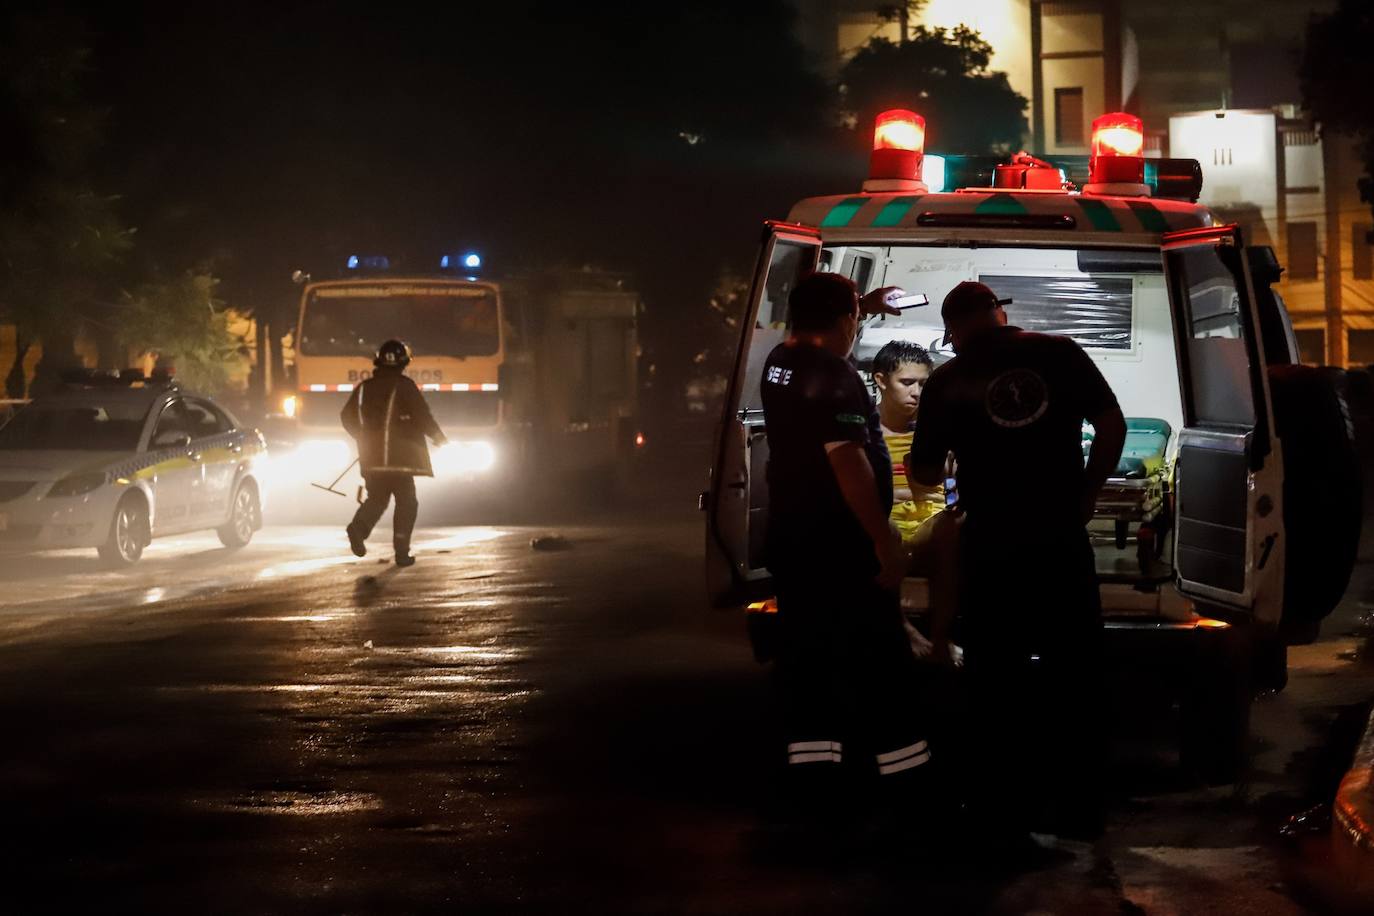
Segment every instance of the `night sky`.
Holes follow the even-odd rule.
[[[138,229],[139,255],[166,270],[209,260],[222,279],[221,294],[231,304],[259,306],[292,301],[291,268],[328,275],[349,251],[376,251],[423,264],[443,251],[480,246],[496,271],[584,261],[632,272],[651,309],[646,332],[673,334],[678,313],[695,310],[724,268],[749,269],[761,219],[782,216],[796,197],[855,188],[862,176],[863,139],[829,128],[827,89],[810,71],[790,28],[790,7],[776,0],[668,5],[648,13],[643,4],[464,4],[248,3],[201,5],[162,2],[69,7],[73,36],[92,50],[85,91],[106,113],[97,184],[122,196],[121,214]]]

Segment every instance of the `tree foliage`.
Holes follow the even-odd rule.
[[[1304,104],[1325,131],[1329,130],[1356,137],[1367,175],[1374,176],[1374,95],[1369,92],[1369,54],[1374,45],[1374,7],[1366,0],[1343,0],[1329,16],[1313,18],[1309,24],[1300,73]]]
[[[222,388],[242,350],[229,333],[226,315],[214,306],[214,279],[203,269],[166,279],[149,267],[155,260],[148,251],[135,258],[134,231],[121,220],[116,196],[97,190],[96,172],[101,151],[103,115],[86,95],[90,59],[80,22],[58,12],[7,11],[0,20],[0,130],[7,139],[7,154],[0,166],[0,320],[15,324],[18,347],[5,381],[10,396],[24,396],[23,360],[31,346],[40,345],[44,353],[34,388],[50,386],[57,374],[75,361],[74,342],[83,331],[98,339],[107,361],[124,362],[121,350],[158,351],[176,359],[181,376],[198,388],[214,392]]]
[[[951,29],[916,26],[905,42],[895,43],[879,36],[870,40],[846,63],[841,75],[843,107],[858,125],[870,125],[875,114],[890,108],[910,108],[925,116],[927,127],[927,148],[953,154],[1005,153],[1018,147],[1028,126],[1024,114],[1029,102],[1011,88],[1007,74],[988,70],[993,48],[978,32],[962,25]]]
[[[175,365],[177,377],[195,390],[209,394],[221,393],[235,368],[242,365],[246,357],[246,347],[230,331],[227,313],[214,295],[217,281],[205,270],[191,270],[172,277],[158,277],[145,281],[122,297],[115,324],[117,341],[132,352],[150,353],[167,358]]]
[[[5,384],[10,396],[23,395],[22,361],[31,345],[41,343],[60,363],[85,318],[98,311],[117,283],[116,266],[132,242],[132,232],[119,220],[112,197],[95,191],[88,173],[99,135],[99,114],[82,96],[80,83],[89,54],[72,36],[81,34],[74,23],[62,15],[9,11],[0,20],[0,135],[6,136],[6,153],[0,166],[0,319],[15,324],[19,346]]]

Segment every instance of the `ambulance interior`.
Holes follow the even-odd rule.
[[[896,245],[873,247],[829,247],[822,252],[821,269],[840,272],[854,279],[862,291],[890,285],[927,296],[930,304],[904,310],[902,315],[870,319],[862,330],[855,354],[870,386],[872,357],[888,340],[905,339],[927,348],[937,366],[954,355],[943,339],[939,305],[948,291],[959,282],[978,279],[1012,302],[1006,309],[1010,323],[1028,330],[1069,336],[1083,346],[1113,389],[1128,420],[1128,436],[1122,459],[1098,502],[1098,515],[1089,526],[1103,582],[1164,581],[1172,577],[1171,490],[1179,429],[1183,426],[1182,402],[1173,325],[1159,249],[1084,249],[1080,248]],[[1237,328],[1233,290],[1217,287],[1214,335],[1233,337]],[[1017,456],[1007,455],[1006,473],[1017,474]],[[1073,494],[1044,493],[1045,500],[1074,499]],[[1093,431],[1086,425],[1083,434],[1085,459]]]

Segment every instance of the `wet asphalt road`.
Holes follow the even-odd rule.
[[[352,559],[335,529],[270,527],[246,550],[230,555],[208,535],[156,543],[138,568],[101,572],[91,554],[53,554],[0,563],[7,590],[0,611],[0,711],[7,912],[331,913],[506,912],[800,913],[804,912],[1321,913],[1339,883],[1325,868],[1321,837],[1280,840],[1278,827],[1329,791],[1374,685],[1353,628],[1356,603],[1337,611],[1321,644],[1293,651],[1291,687],[1256,706],[1254,770],[1241,786],[1205,790],[1186,781],[1176,766],[1166,720],[1121,723],[1111,777],[1114,799],[1109,834],[1096,845],[1061,843],[1065,861],[1033,872],[1002,868],[972,847],[933,863],[905,849],[818,862],[781,843],[769,825],[779,770],[768,687],[732,615],[706,610],[700,597],[700,518],[692,511],[654,512],[654,523],[616,518],[559,526],[565,550],[531,550],[530,539],[553,528],[463,526],[429,529],[418,540],[419,565],[401,572],[374,557]]]

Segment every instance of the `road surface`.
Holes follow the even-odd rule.
[[[1109,834],[1095,845],[1061,842],[1062,861],[1029,872],[1002,867],[971,846],[933,860],[900,848],[833,859],[799,856],[773,829],[779,754],[767,679],[751,659],[738,618],[706,609],[700,597],[700,519],[691,511],[655,513],[654,522],[609,518],[554,528],[459,526],[426,529],[417,539],[418,565],[400,572],[387,563],[386,532],[373,537],[377,555],[354,559],[337,528],[267,527],[247,549],[231,554],[208,535],[155,542],[142,564],[123,572],[102,571],[91,552],[50,554],[0,562],[0,713],[6,748],[0,763],[8,852],[4,857],[9,912],[130,911],[180,913],[544,912],[769,913],[893,911],[1027,913],[1321,913],[1334,889],[1316,838],[1281,839],[1279,827],[1328,793],[1374,689],[1374,669],[1363,663],[1353,601],[1336,614],[1322,643],[1293,651],[1290,688],[1256,705],[1254,771],[1241,786],[1205,790],[1180,776],[1165,722],[1117,723]],[[532,537],[557,532],[563,549],[532,550]]]

